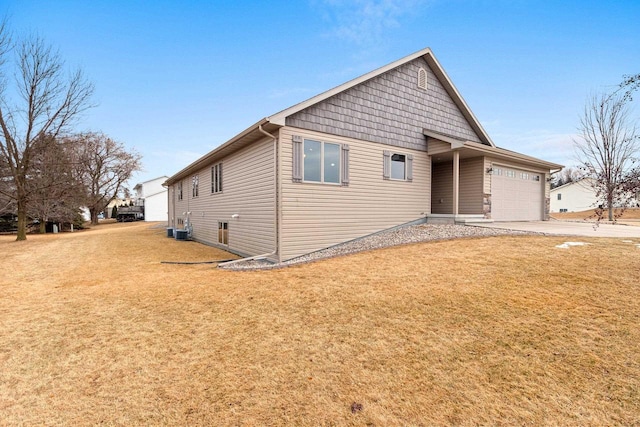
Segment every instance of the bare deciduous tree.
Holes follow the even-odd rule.
[[[87,133],[72,137],[76,144],[77,162],[81,179],[85,187],[86,195],[86,203],[90,213],[92,224],[98,224],[98,214],[123,190],[126,183],[131,177],[133,173],[141,169],[141,156],[134,151],[128,152],[121,143],[115,141],[101,133]]]
[[[0,29],[0,154],[5,163],[10,176],[12,191],[2,194],[15,202],[18,221],[18,229],[17,240],[25,240],[29,195],[32,190],[27,183],[32,170],[32,161],[36,151],[35,146],[37,140],[45,135],[56,137],[69,130],[69,126],[80,113],[90,107],[89,101],[93,91],[93,85],[86,81],[81,71],[77,71],[65,77],[64,63],[58,54],[38,36],[29,37],[14,45],[9,36],[6,24],[2,22]],[[15,78],[15,89],[8,92],[7,87],[11,71],[7,70],[8,56],[12,51],[16,51]]]
[[[623,97],[624,101],[628,101],[632,100],[633,91],[634,92],[640,88],[640,73],[635,75],[627,75],[623,76],[623,81],[620,85],[620,90],[625,90]]]
[[[586,105],[583,117],[581,118],[579,132],[580,140],[573,140],[581,170],[589,177],[594,178],[593,185],[598,201],[608,212],[608,217],[610,221],[614,220],[614,206],[619,205],[624,207],[630,198],[629,192],[635,158],[638,148],[638,133],[635,125],[630,119],[626,99],[616,94],[603,94],[593,96]]]
[[[551,188],[556,188],[569,183],[578,181],[583,178],[582,173],[579,169],[568,167],[570,168],[565,168],[556,174],[555,173],[554,179],[551,183]]]

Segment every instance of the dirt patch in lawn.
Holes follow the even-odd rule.
[[[84,233],[32,236],[24,243],[1,236],[0,319],[0,420],[9,425],[109,424],[240,425],[444,425],[458,424],[631,425],[640,423],[640,253],[639,242],[610,239],[585,239],[590,245],[556,249],[565,240],[552,237],[498,237],[414,244],[356,254],[273,271],[247,272],[220,271],[209,265],[168,265],[160,261],[204,261],[228,258],[229,254],[208,246],[166,238],[166,230],[139,223],[103,225]]]

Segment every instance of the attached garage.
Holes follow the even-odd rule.
[[[544,220],[545,193],[544,192],[545,178],[544,174],[538,172],[494,165],[491,176],[491,218],[495,221],[521,221]]]

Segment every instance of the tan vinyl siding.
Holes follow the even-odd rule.
[[[459,214],[483,214],[483,177],[484,171],[483,166],[484,162],[482,157],[466,159],[460,161],[459,192]]]
[[[176,215],[181,217],[183,212],[191,212],[190,219],[193,229],[193,238],[204,243],[218,245],[218,221],[227,221],[229,225],[229,249],[244,255],[256,255],[275,251],[275,209],[276,197],[274,176],[274,145],[272,140],[265,139],[208,165],[197,172],[199,179],[199,196],[194,198],[191,189],[191,176],[183,180],[183,202],[176,201]],[[223,166],[222,181],[222,193],[211,193],[211,166],[221,162]],[[235,219],[231,216],[235,214],[240,216]]]
[[[442,153],[449,153],[451,150],[451,144],[433,139],[429,139],[427,143],[427,150],[428,154],[432,155],[436,155]]]
[[[288,127],[280,130],[282,153],[281,260],[287,259],[424,217],[429,211],[429,196],[430,162],[425,152],[314,132]],[[292,135],[333,143],[349,144],[349,186],[310,183],[295,183],[292,179]],[[383,180],[383,150],[413,155],[413,181]]]
[[[453,211],[453,167],[452,162],[447,162],[433,165],[432,178],[431,209],[431,213],[438,214],[451,214]]]
[[[186,193],[191,190],[186,179],[182,182],[183,188],[183,196],[182,200],[178,200],[178,192],[179,182],[173,184],[169,190],[173,200],[173,203],[170,203],[170,226],[177,228],[183,228],[182,224],[179,224],[179,219],[184,219],[184,213],[189,212],[189,194]]]

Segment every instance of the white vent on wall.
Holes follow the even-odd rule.
[[[427,90],[427,73],[425,69],[423,68],[419,68],[418,73],[418,87],[424,90]]]

